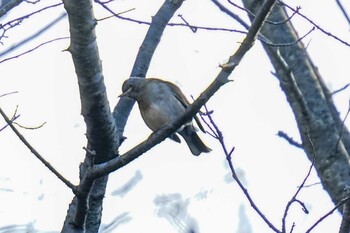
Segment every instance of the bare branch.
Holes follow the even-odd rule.
[[[309,233],[320,223],[325,219],[332,214],[340,207],[345,203],[350,200],[350,196],[348,196],[344,198],[328,212],[325,214],[320,218],[306,231],[305,232],[305,233]]]
[[[286,47],[298,44],[300,42],[309,35],[315,30],[315,27],[313,27],[306,33],[302,36],[300,37],[296,40],[291,42],[281,43],[273,43],[268,40],[267,39],[267,38],[261,36],[260,34],[259,39],[259,40],[265,44],[271,47]]]
[[[311,162],[313,159],[312,149],[307,137],[306,124],[308,127],[310,136],[315,144],[318,158],[314,164],[324,188],[330,195],[335,204],[339,202],[343,197],[343,193],[344,185],[349,184],[349,156],[342,142],[337,151],[333,150],[338,139],[339,135],[338,113],[332,113],[334,107],[327,97],[327,89],[323,84],[321,76],[317,76],[317,70],[309,56],[305,51],[305,46],[301,43],[294,46],[277,49],[266,46],[264,47],[279,78],[280,85],[285,94],[290,105],[293,110],[303,144],[305,153]],[[278,30],[273,26],[266,24],[262,31],[269,39],[274,41],[279,40],[288,41],[298,39],[297,34],[292,24],[289,22],[280,26]],[[286,9],[276,4],[271,16],[278,21],[287,18]],[[244,0],[245,6],[254,12],[259,9],[260,1],[255,1]],[[337,174],[329,179],[331,173]],[[304,55],[303,59],[299,58]],[[294,66],[292,70],[290,66]]]
[[[282,220],[282,232],[286,232],[286,220],[288,213],[289,209],[294,202],[301,204],[305,213],[308,213],[308,211],[305,206],[301,201],[297,199],[297,197],[299,193],[304,186],[306,182],[309,177],[314,166],[314,164],[316,157],[317,157],[315,148],[310,136],[309,132],[307,135],[308,137],[308,141],[311,146],[313,155],[313,160],[305,177],[302,182],[300,186],[298,186],[297,190],[286,206]],[[307,130],[308,132],[308,127]]]
[[[334,95],[341,92],[346,89],[350,86],[350,83],[348,83],[341,88],[332,92],[331,95]]]
[[[119,15],[127,13],[136,9],[137,8],[133,8],[117,13]],[[112,18],[112,17],[116,17],[114,15],[110,15],[112,16],[108,16],[100,19],[97,19],[97,21],[101,21]]]
[[[20,42],[12,46],[6,50],[0,53],[0,57],[1,57],[14,50],[21,46],[37,37],[52,27],[65,17],[66,17],[67,14],[65,12],[63,13],[51,22],[48,24],[43,28],[38,31],[30,36],[26,38]]]
[[[44,7],[36,11],[32,12],[28,14],[12,20],[0,25],[0,29],[2,32],[0,38],[4,37],[5,34],[7,30],[14,27],[18,25],[26,19],[45,10],[59,6],[63,4],[64,3],[57,3],[59,4],[55,4]],[[24,0],[20,0],[22,1]]]
[[[146,35],[140,47],[130,74],[130,77],[136,76],[139,77],[145,77],[146,75],[154,53],[160,42],[164,31],[170,20],[178,9],[182,6],[182,1],[175,5],[167,1],[165,1],[153,18]],[[134,104],[134,101],[126,98],[121,98],[118,102],[113,111],[113,115],[115,119],[117,127],[118,133],[121,139],[123,139],[122,135],[129,115]],[[116,14],[105,5],[101,5],[112,14]]]
[[[9,122],[13,123],[11,122],[13,122],[20,117],[20,115],[16,115],[12,117]],[[1,131],[7,128],[9,125],[7,122],[6,125],[1,128],[0,127],[0,131]]]
[[[9,119],[0,107],[0,113],[6,122],[10,127],[12,130],[23,143],[35,156],[38,159],[54,174],[55,174],[58,179],[59,179],[65,184],[74,192],[75,192],[77,187],[71,183],[65,178],[49,163],[36,151],[24,137],[24,136],[20,134],[18,130],[16,129],[12,123],[12,121],[15,119]]]
[[[341,225],[340,226],[339,233],[349,233],[350,231],[350,202],[349,200],[344,203],[343,208],[342,215],[343,213]],[[346,187],[345,189],[344,196],[349,196],[350,192],[350,187]]]
[[[197,32],[197,28],[193,26],[190,25],[187,21],[182,15],[183,14],[178,14],[178,16],[187,26],[188,24],[188,26],[194,34],[195,33]]]
[[[294,41],[283,43],[278,43],[270,41],[267,37],[260,33],[258,37],[259,40],[263,43],[272,47],[285,47],[294,45],[298,43],[308,36],[311,32],[315,30],[315,26],[306,33],[306,34]],[[216,0],[211,0],[220,10],[228,15],[241,24],[244,28],[248,30],[250,26],[246,23],[240,17],[229,10]],[[245,11],[250,15],[255,18],[255,15],[247,9],[244,8],[229,0],[228,1],[229,3],[238,8]],[[280,22],[271,22],[271,21],[268,23],[275,25],[279,25],[288,22],[294,15],[294,14],[288,18],[287,19]]]
[[[215,0],[211,0],[220,10],[228,15],[239,23],[246,29],[248,30],[249,29],[249,25],[242,19],[236,14],[231,11],[222,5],[219,1]]]
[[[277,136],[278,136],[284,139],[290,144],[300,149],[303,149],[302,143],[301,145],[300,143],[295,141],[292,137],[288,136],[285,132],[281,131],[278,131]]]
[[[270,20],[266,20],[266,22],[264,23],[275,25],[280,25],[285,23],[291,20],[292,17],[297,13],[300,8],[297,8],[297,9],[291,16],[284,20],[279,22],[275,22]],[[229,3],[239,9],[246,12],[248,15],[254,18],[255,16],[255,14],[248,9],[244,7],[240,6],[237,4],[230,0],[228,0]]]
[[[247,32],[245,31],[227,28],[217,27],[209,27],[203,26],[191,25],[187,23],[167,23],[166,26],[177,27],[188,27],[192,30],[191,28],[195,28],[198,30],[220,31],[231,32],[246,34]],[[151,25],[151,22],[134,19],[122,16],[120,14],[116,13],[111,9],[103,2],[99,0],[95,0],[95,2],[99,4],[105,9],[109,12],[115,17],[119,19],[135,23],[143,25]]]
[[[11,10],[12,9],[24,1],[25,0],[10,0],[12,1],[8,1],[5,5],[3,2],[3,5],[0,5],[0,17],[1,17]]]
[[[16,122],[14,122],[12,123],[20,127],[21,128],[29,130],[34,130],[38,129],[42,127],[47,123],[45,122],[44,122],[41,124],[37,126],[29,127],[28,126],[24,126]]]
[[[350,101],[349,99],[349,103],[347,112],[342,122],[341,126],[338,140],[336,144],[336,147],[334,148],[338,149],[338,146],[341,140],[343,133],[345,125],[345,122],[350,112]]]
[[[333,38],[334,39],[349,47],[350,47],[350,44],[344,40],[343,40],[329,32],[324,29],[317,24],[312,20],[308,18],[308,17],[301,13],[299,9],[295,9],[287,4],[279,0],[279,3],[283,6],[284,6],[289,9],[293,12],[297,14],[303,18],[319,30],[326,35]]]
[[[0,95],[0,98],[5,96],[13,94],[17,94],[19,92],[17,91],[12,91],[14,92],[5,93]]]
[[[18,58],[31,52],[43,46],[59,40],[62,40],[69,39],[69,37],[59,37],[61,38],[56,38],[42,43],[33,48],[21,53],[11,57],[6,58],[2,60],[0,60],[0,64],[7,61]]]
[[[338,6],[346,19],[349,24],[350,24],[350,18],[347,12],[343,6],[343,4],[339,1],[341,0],[336,0],[336,2],[338,5]]]
[[[221,65],[222,70],[221,71],[210,85],[191,105],[187,107],[185,113],[174,122],[151,134],[148,139],[124,154],[105,163],[96,165],[93,168],[90,172],[89,176],[94,177],[100,177],[116,170],[137,158],[155,145],[161,142],[194,116],[200,109],[220,88],[222,86],[228,82],[228,78],[237,65],[239,64],[243,57],[253,45],[259,32],[261,27],[275,2],[275,0],[266,0],[262,6],[258,14],[257,14],[247,35],[238,49],[228,60],[226,64]]]
[[[258,207],[253,200],[247,189],[245,187],[238,176],[234,167],[232,161],[231,157],[234,150],[234,147],[231,148],[229,152],[224,141],[224,138],[222,133],[211,115],[212,115],[208,110],[206,106],[204,106],[206,110],[205,116],[209,119],[209,124],[205,119],[204,121],[207,125],[211,125],[210,129],[213,129],[215,137],[219,142],[222,147],[223,150],[226,157],[226,159],[230,168],[233,179],[236,181],[240,188],[243,192],[252,207],[258,214],[263,220],[273,231],[278,233],[280,232],[267,218]]]

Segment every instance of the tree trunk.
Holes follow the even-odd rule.
[[[262,29],[261,34],[275,44],[283,44],[292,42],[298,42],[287,46],[276,47],[263,43],[264,48],[266,51],[274,68],[281,87],[286,96],[295,116],[302,142],[302,146],[309,160],[313,162],[318,175],[324,188],[329,194],[335,204],[339,202],[345,195],[344,188],[349,186],[350,182],[349,176],[350,166],[349,160],[350,144],[349,132],[343,125],[339,115],[333,102],[331,94],[325,85],[316,67],[311,60],[303,44],[298,41],[298,36],[290,21],[288,21],[288,16],[284,8],[280,4],[276,4],[268,19],[269,21],[280,22],[286,22],[278,25],[266,23]],[[245,7],[255,14],[261,5],[262,1],[258,0],[243,0]],[[253,16],[250,16],[252,21]]]
[[[94,17],[91,1],[81,0],[65,0],[64,5],[68,14],[71,40],[69,48],[67,50],[71,53],[78,81],[81,101],[81,114],[83,115],[87,130],[86,135],[88,141],[86,157],[80,168],[80,178],[81,182],[78,192],[70,205],[62,232],[80,232],[84,230],[87,232],[98,232],[101,220],[102,210],[102,203],[105,193],[108,176],[85,183],[83,188],[81,185],[87,171],[93,164],[97,164],[105,162],[114,157],[119,145],[119,142],[114,119],[110,110],[105,87],[104,81],[95,32],[96,21]]]

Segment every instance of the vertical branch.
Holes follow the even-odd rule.
[[[76,208],[74,216],[67,216],[63,231],[69,232],[73,227],[77,229],[84,229],[89,232],[97,232],[100,224],[102,211],[102,202],[104,195],[107,182],[107,173],[100,177],[92,177],[87,175],[91,167],[94,163],[102,163],[112,158],[118,146],[115,123],[122,122],[122,129],[126,123],[127,115],[131,112],[124,109],[129,108],[130,110],[133,104],[128,103],[122,108],[116,107],[113,118],[110,111],[103,80],[101,61],[100,61],[94,28],[96,24],[92,10],[92,6],[91,1],[78,0],[80,1],[65,0],[64,4],[68,13],[70,26],[71,38],[71,44],[68,50],[72,55],[78,79],[80,93],[82,105],[82,114],[87,125],[88,151],[86,158],[81,167],[81,180],[76,197],[69,208]],[[163,30],[177,8],[181,5],[182,1],[167,0],[154,18],[148,34],[143,44],[147,52],[143,52],[141,48],[138,57],[144,58],[139,62],[135,62],[135,67],[142,67],[145,74],[155,49],[160,40]],[[73,213],[69,209],[68,213]]]
[[[278,233],[282,232],[276,227],[275,227],[259,208],[256,204],[246,188],[238,176],[236,171],[232,162],[232,152],[233,154],[235,148],[233,147],[229,152],[228,150],[224,140],[223,134],[215,122],[211,115],[213,114],[205,107],[206,111],[204,115],[209,119],[209,123],[205,120],[203,116],[202,117],[202,118],[207,125],[208,125],[211,130],[211,134],[214,138],[218,140],[223,150],[233,178],[237,183],[239,187],[242,191],[252,207],[256,212],[263,220],[274,232]]]
[[[156,49],[160,41],[167,24],[173,16],[177,9],[179,9],[182,4],[183,0],[165,0],[165,1],[154,17],[152,17],[152,21],[150,26],[144,39],[140,47],[130,75],[130,77],[135,76],[141,77],[145,77],[147,73],[151,60]],[[115,117],[118,133],[123,136],[124,128],[132,108],[134,104],[134,101],[126,98],[121,98],[115,107],[113,113],[114,119]]]
[[[313,161],[313,150],[308,138],[311,137],[318,158],[314,162],[314,166],[325,190],[329,193],[334,203],[338,203],[344,196],[344,187],[350,186],[350,180],[349,173],[350,167],[349,154],[346,150],[345,145],[341,139],[336,150],[335,148],[340,134],[339,126],[341,121],[338,114],[334,114],[336,108],[331,101],[328,101],[328,90],[323,84],[321,77],[312,61],[307,53],[304,45],[300,42],[291,46],[276,48],[263,44],[264,47],[274,67],[281,86],[294,113],[302,141],[303,148],[309,160]],[[298,41],[298,35],[291,22],[287,21],[283,24],[277,25],[265,24],[262,30],[263,35],[270,41],[277,43],[284,43],[292,41]],[[272,11],[270,16],[270,20],[282,22],[289,18],[285,9],[280,5],[276,5]],[[258,12],[261,1],[255,0],[243,0],[244,4],[252,13]],[[344,132],[348,131],[344,126]]]
[[[339,231],[339,233],[349,233],[350,231],[350,201],[348,200],[344,203],[343,208],[343,215],[340,228]],[[349,188],[348,188],[345,193],[345,199],[347,195],[348,197],[350,193],[350,192]]]
[[[103,164],[96,165],[91,170],[89,175],[93,177],[100,177],[107,173],[109,173],[116,170],[132,161],[148,150],[153,146],[159,143],[174,132],[184,124],[194,117],[199,111],[202,106],[225,84],[229,82],[228,77],[253,45],[258,34],[264,22],[276,0],[266,0],[260,10],[257,14],[247,35],[241,45],[228,60],[226,64],[221,65],[221,70],[214,80],[200,95],[192,104],[187,107],[183,115],[170,124],[155,132],[146,140],[123,155],[113,159]]]
[[[68,214],[62,232],[69,232],[75,229],[84,229],[88,232],[97,232],[100,224],[102,211],[102,202],[107,182],[107,175],[98,180],[93,180],[83,183],[86,171],[90,168],[92,163],[102,163],[112,158],[117,150],[119,140],[116,131],[115,122],[110,110],[105,87],[104,81],[95,32],[96,21],[93,14],[92,2],[85,0],[64,0],[64,6],[68,14],[71,43],[67,50],[71,53],[78,80],[82,110],[81,111],[85,121],[87,130],[86,135],[88,142],[87,148],[88,152],[84,162],[81,166],[81,172],[80,176],[81,180],[76,197],[72,202],[69,208],[76,208],[75,211],[68,210]],[[74,213],[74,215],[69,214]]]

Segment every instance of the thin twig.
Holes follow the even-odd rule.
[[[226,157],[226,159],[230,168],[233,179],[236,181],[240,188],[243,192],[252,207],[264,221],[273,231],[278,233],[280,232],[267,218],[257,206],[253,200],[247,189],[245,187],[238,176],[234,167],[232,161],[231,157],[235,147],[232,147],[229,152],[228,152],[224,139],[223,135],[221,131],[215,122],[212,116],[210,115],[212,115],[205,105],[204,106],[206,110],[206,114],[204,116],[208,117],[212,129],[214,129],[214,130],[213,134],[217,136],[215,137],[219,142],[222,147],[223,150]],[[205,123],[208,125],[209,123]],[[204,122],[206,122],[205,119]]]
[[[281,25],[291,20],[293,16],[297,13],[300,8],[296,8],[298,9],[290,16],[285,20],[279,22],[275,22],[270,20],[266,20],[267,25],[268,24],[274,25],[278,26],[276,25]],[[241,10],[246,12],[247,14],[253,18],[255,17],[255,14],[248,9],[244,7],[240,6],[232,1],[230,0],[228,0],[229,3],[235,7]]]
[[[305,233],[309,233],[320,223],[329,216],[341,206],[349,200],[350,200],[350,195],[344,198],[336,205],[329,211],[317,220]]]
[[[304,149],[303,148],[302,144],[301,144],[293,139],[292,137],[288,136],[285,132],[281,131],[278,131],[277,136],[278,136],[284,139],[290,144],[300,149]]]
[[[337,149],[339,144],[342,137],[343,131],[344,131],[345,123],[346,120],[350,112],[350,101],[349,99],[349,104],[347,112],[342,122],[340,131],[338,140],[337,141],[336,146],[335,148]]]
[[[346,89],[350,86],[350,83],[348,83],[341,88],[332,92],[331,95],[334,95]]]
[[[341,4],[340,0],[336,0],[336,1],[338,5],[338,6],[346,19],[349,24],[350,24],[350,18],[342,3]]]
[[[0,40],[5,35],[6,31],[10,30],[9,29],[14,27],[18,25],[26,19],[45,10],[59,6],[63,4],[62,2],[60,3],[59,3],[47,6],[42,8],[38,10],[25,15],[15,19],[9,21],[3,24],[0,24],[0,29],[2,32],[0,36]]]
[[[283,6],[284,6],[289,9],[293,12],[294,12],[303,18],[307,21],[314,26],[323,33],[327,35],[347,46],[350,47],[350,44],[347,42],[343,40],[338,37],[327,31],[317,24],[312,20],[303,14],[301,13],[299,9],[295,9],[287,4],[279,0],[279,3]]]
[[[12,123],[13,119],[9,119],[0,107],[0,113],[6,122],[17,136],[30,151],[47,167],[51,172],[55,174],[58,179],[59,179],[70,188],[74,193],[76,190],[78,188],[60,174],[56,169],[39,154],[34,147],[30,145],[30,144],[25,138],[22,134],[21,135],[17,129],[16,129]]]
[[[69,39],[69,37],[59,37],[61,38],[56,38],[42,43],[33,48],[21,53],[11,57],[6,58],[0,61],[0,64],[7,61],[18,58],[31,52],[41,47],[42,46],[46,45],[53,42],[60,40]]]
[[[228,15],[242,25],[245,29],[249,29],[249,25],[240,17],[236,14],[231,11],[224,6],[217,0],[211,0],[220,10]]]
[[[194,28],[203,30],[218,31],[234,32],[243,34],[247,34],[247,32],[245,31],[233,29],[218,27],[211,27],[199,26],[191,25],[187,23],[167,23],[167,26],[174,26],[187,27]],[[99,0],[93,0],[100,5],[114,16],[119,19],[135,23],[145,25],[151,25],[151,22],[139,20],[122,16],[120,14],[116,13],[110,8],[105,4]]]
[[[16,115],[10,119],[10,121],[11,123],[15,121],[16,119],[20,117],[20,115]],[[7,122],[6,125],[1,128],[0,127],[0,132],[7,128],[9,125]]]
[[[306,33],[295,41],[283,43],[276,43],[271,41],[261,33],[259,34],[258,39],[263,43],[269,46],[274,47],[286,47],[294,45],[298,43],[308,36],[311,32],[315,30],[315,27],[311,29]],[[228,15],[242,25],[245,29],[249,30],[249,26],[245,21],[225,7],[220,3],[216,0],[211,0],[220,10]],[[250,15],[254,17],[256,16],[255,15],[247,9],[244,8],[229,0],[227,1],[237,8],[238,8],[245,11]],[[285,20],[282,21],[284,22],[270,22],[270,24],[279,25],[288,22],[294,15],[293,13],[293,15],[289,17]]]
[[[65,17],[66,17],[67,13],[65,12],[63,13],[51,22],[41,29],[30,36],[19,42],[20,43],[15,44],[9,48],[4,51],[0,53],[0,57],[4,56],[5,55],[10,52],[11,52],[19,47],[32,40],[40,35],[45,32],[56,24]]]
[[[5,93],[0,95],[0,98],[5,96],[13,94],[17,94],[19,92],[17,91],[12,91],[14,92]]]
[[[339,233],[349,233],[350,231],[350,201],[348,201],[344,203],[342,207],[342,219],[339,230]],[[344,197],[345,197],[349,196],[350,192],[349,186],[346,186],[344,189]]]
[[[27,127],[29,126],[24,126],[16,122],[14,122],[12,123],[20,127],[21,128],[29,130],[34,130],[38,129],[42,127],[47,123],[45,122],[44,122],[41,124],[37,126]]]
[[[195,26],[191,26],[187,21],[182,15],[183,14],[178,14],[178,17],[187,25],[188,25],[192,32],[195,33],[197,32],[197,28]]]
[[[117,13],[119,15],[126,13],[127,13],[136,9],[137,8],[133,8]],[[97,19],[97,21],[101,21],[112,18],[113,17],[115,17],[115,15],[111,15],[100,19]]]
[[[309,144],[311,145],[313,157],[312,162],[306,175],[301,183],[301,184],[297,189],[297,190],[293,196],[287,204],[283,215],[282,222],[282,232],[286,232],[286,220],[288,213],[289,209],[294,202],[298,202],[299,204],[303,203],[297,199],[297,195],[299,194],[301,190],[304,186],[311,173],[312,169],[313,169],[316,158],[317,157],[315,148],[313,143],[310,137],[309,130],[307,127],[307,139]],[[302,204],[304,212],[308,212],[304,204]]]

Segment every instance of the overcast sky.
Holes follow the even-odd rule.
[[[198,227],[200,233],[221,232],[236,232],[241,228],[240,219],[252,227],[252,232],[271,232],[250,206],[240,190],[230,177],[222,150],[219,144],[206,133],[199,136],[213,149],[212,153],[193,157],[185,143],[179,144],[166,140],[127,166],[111,174],[104,203],[103,224],[107,224],[117,218],[120,225],[112,232],[150,232],[157,228],[157,232],[179,232],[186,224]],[[279,226],[285,206],[306,174],[310,164],[304,153],[275,135],[281,129],[298,141],[299,136],[293,115],[276,79],[271,73],[273,69],[260,44],[256,43],[230,77],[234,81],[227,84],[209,101],[208,107],[214,111],[213,116],[223,133],[228,147],[235,146],[233,161],[253,198],[259,207],[273,223]],[[74,183],[78,184],[78,166],[86,154],[82,148],[86,145],[84,122],[80,113],[80,102],[76,78],[70,54],[64,51],[69,45],[69,40],[62,40],[44,46],[25,56],[1,63],[0,94],[15,91],[19,93],[0,98],[0,106],[11,116],[18,105],[19,123],[30,128],[46,122],[44,126],[36,130],[20,129],[23,134],[40,153],[67,178]],[[33,156],[9,129],[0,132],[2,162],[0,166],[0,226],[33,223],[35,229],[60,231],[67,209],[73,194]],[[238,47],[245,35],[235,33],[215,31],[198,31],[194,33],[188,28],[171,27],[166,30],[148,71],[149,76],[162,78],[178,84],[189,98],[198,96],[220,71],[218,65],[226,60]],[[123,81],[129,76],[137,52],[147,30],[147,26],[112,18],[97,22],[97,37],[111,109],[117,103]],[[303,41],[331,90],[335,90],[350,82],[348,60],[350,48],[316,30]],[[301,11],[325,29],[350,43],[349,26],[333,1],[310,1],[292,1],[294,6],[302,6]],[[210,1],[196,0],[187,0],[175,15],[173,22],[183,22],[176,14],[182,14],[187,21],[194,25],[243,29],[237,23],[219,11]],[[302,232],[333,206],[327,193],[323,192],[320,184],[302,190],[300,197],[310,211],[309,215],[304,214],[299,206],[294,205],[290,214],[288,224],[296,223],[295,232]],[[60,16],[64,10],[62,6],[41,13],[23,22],[19,27],[9,31],[2,43],[3,50],[38,31],[50,21]],[[161,6],[162,1],[117,0],[110,6],[117,12],[135,8],[124,16],[149,21]],[[150,132],[143,122],[135,105],[125,130],[127,139],[120,149],[120,154],[125,152],[148,137]],[[69,36],[67,17],[52,28],[31,42],[0,59],[15,55],[55,38]],[[340,219],[339,214],[335,213],[322,223],[314,232],[334,232],[338,230]],[[348,107],[349,89],[334,97],[340,113],[344,116]],[[1,23],[34,10],[33,6],[25,3],[1,19]],[[313,27],[300,17],[294,17],[293,22],[302,36]],[[95,6],[96,18],[100,19],[110,15],[99,6]],[[179,210],[178,215],[184,222],[173,222],[169,216]],[[314,171],[306,184],[313,184],[319,181]],[[248,22],[247,17],[241,12],[242,17]],[[350,4],[343,1],[348,10]],[[5,124],[0,118],[0,127]]]

